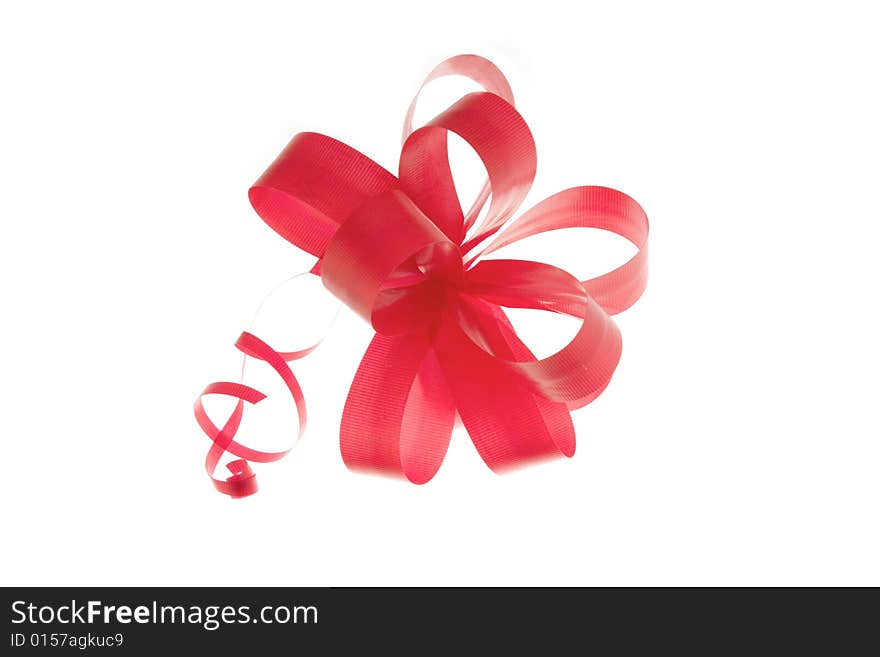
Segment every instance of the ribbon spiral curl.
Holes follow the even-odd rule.
[[[606,187],[573,187],[545,199],[499,232],[517,210],[531,186],[536,170],[536,147],[526,123],[514,107],[510,85],[495,64],[472,54],[444,60],[424,82],[448,75],[465,75],[486,90],[467,94],[421,128],[411,129],[418,94],[407,112],[397,178],[365,155],[332,138],[314,133],[298,133],[248,192],[257,214],[282,237],[319,258],[313,271],[331,292],[370,323],[376,332],[355,375],[342,415],[340,437],[342,458],[351,469],[398,475],[418,484],[431,480],[444,459],[457,413],[484,462],[494,471],[561,454],[571,457],[576,447],[570,411],[588,404],[606,388],[621,354],[621,334],[610,316],[630,307],[646,288],[648,218],[631,197]],[[481,259],[500,248],[538,233],[572,227],[600,228],[628,238],[639,250],[626,264],[597,278],[581,281],[559,268],[534,261]],[[504,311],[504,307],[548,310],[581,318],[581,327],[571,342],[555,354],[539,360],[518,337]],[[253,461],[277,460],[284,453],[261,453],[234,442],[243,402],[258,402],[262,394],[241,384],[213,384],[204,391],[234,395],[240,402],[222,430],[212,424],[197,401],[198,421],[214,443],[206,464],[211,474],[224,450]],[[467,214],[460,207],[447,154],[447,133],[456,133],[479,155],[489,178]],[[301,431],[306,417],[301,392],[283,357],[247,333],[237,346],[274,366],[290,388],[299,408]],[[257,484],[246,461],[234,461],[228,481],[213,480],[220,491],[237,497],[254,493]],[[488,201],[490,205],[481,223],[476,220]]]

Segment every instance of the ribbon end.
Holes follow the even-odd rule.
[[[247,461],[240,459],[228,463],[226,467],[232,474],[225,480],[223,489],[218,486],[219,490],[234,499],[238,499],[250,496],[254,494],[258,491],[258,486],[256,476]]]

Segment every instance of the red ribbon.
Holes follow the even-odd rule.
[[[372,324],[376,332],[357,370],[342,416],[340,438],[342,456],[349,468],[402,476],[417,484],[429,481],[441,466],[457,413],[484,461],[495,472],[550,456],[574,454],[576,440],[569,410],[588,404],[606,388],[621,354],[621,336],[611,317],[637,301],[646,286],[648,220],[642,208],[626,194],[604,187],[575,187],[553,195],[523,214],[487,245],[520,206],[535,176],[536,152],[532,134],[513,104],[512,92],[504,76],[489,60],[464,54],[439,64],[425,82],[446,75],[468,76],[487,91],[466,95],[424,126],[413,131],[411,124],[418,94],[407,112],[398,177],[338,140],[315,133],[298,133],[248,192],[257,214],[281,236],[320,259],[313,270],[332,293]],[[640,250],[628,263],[604,275],[583,282],[553,265],[530,261],[481,259],[497,249],[536,234],[569,227],[600,228],[626,237]],[[570,343],[552,356],[538,359],[518,337],[502,308],[544,309],[581,318],[582,326]],[[283,454],[252,451],[233,441],[244,401],[256,403],[263,395],[241,384],[214,384],[205,390],[238,397],[238,406],[222,430],[208,420],[199,400],[196,410],[201,426],[214,442],[206,464],[211,474],[224,450],[250,461],[278,460]],[[488,180],[467,215],[459,205],[447,153],[447,133],[455,133],[474,149],[487,170]],[[301,392],[283,357],[248,333],[237,346],[272,365],[287,383],[300,410],[301,431],[306,417]],[[235,496],[249,495],[257,489],[247,461],[234,461],[227,481],[214,480],[219,491]],[[475,221],[490,197],[489,208],[479,226]]]

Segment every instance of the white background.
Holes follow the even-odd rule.
[[[371,2],[124,3],[6,3],[0,13],[0,262],[3,296],[2,440],[0,582],[7,585],[678,584],[880,584],[877,268],[880,162],[877,16],[870,3],[741,2],[724,9],[704,3],[480,2]],[[347,472],[338,454],[337,427],[348,384],[371,332],[345,309],[321,349],[297,368],[311,405],[311,429],[290,458],[258,469],[262,491],[238,502],[215,493],[200,467],[209,443],[194,424],[190,404],[206,382],[234,378],[238,361],[232,343],[267,290],[311,261],[265,226],[248,205],[246,190],[295,132],[308,129],[333,135],[395,170],[403,111],[422,78],[439,60],[462,51],[487,55],[506,71],[538,145],[539,172],[527,205],[576,183],[611,185],[637,198],[651,217],[651,281],[642,302],[619,317],[625,352],[613,382],[599,400],[574,415],[579,441],[576,457],[500,477],[485,468],[464,433],[455,433],[447,463],[426,487]],[[599,273],[618,244],[581,235],[537,241],[521,252],[586,274]],[[243,430],[260,445],[285,445],[293,437],[290,406],[277,394]]]

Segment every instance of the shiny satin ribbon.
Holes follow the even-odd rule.
[[[648,220],[643,210],[631,197],[607,187],[576,187],[554,194],[509,223],[530,189],[536,170],[536,147],[526,123],[514,107],[510,85],[497,67],[479,56],[461,55],[442,62],[425,80],[460,74],[478,83],[485,91],[467,94],[422,127],[412,129],[417,93],[406,115],[397,177],[364,155],[333,138],[315,133],[298,133],[248,192],[257,214],[281,236],[319,259],[311,272],[320,276],[326,288],[371,324],[376,333],[364,355],[350,389],[341,419],[340,443],[343,460],[352,469],[401,476],[417,484],[429,481],[442,464],[457,414],[484,461],[494,472],[576,451],[570,411],[588,404],[606,388],[621,354],[621,334],[610,316],[631,306],[646,288]],[[560,268],[538,262],[485,258],[496,250],[539,233],[570,227],[598,228],[624,236],[639,252],[625,264],[599,277],[582,282]],[[267,453],[246,448],[234,440],[245,402],[258,403],[263,394],[242,384],[209,385],[203,394],[228,394],[239,401],[222,429],[209,420],[198,398],[195,416],[213,444],[205,465],[219,491],[237,498],[254,493],[257,485],[248,463],[278,460],[287,452]],[[538,359],[518,337],[503,308],[539,309],[578,317],[582,324],[572,341],[552,356]],[[466,214],[458,202],[447,151],[448,133],[460,136],[480,157],[489,178]],[[300,412],[300,432],[305,428],[305,408],[301,391],[287,363],[309,351],[287,358],[247,332],[237,343],[239,349],[270,364],[287,384]],[[212,475],[224,451],[240,458],[229,465],[232,475],[223,482]],[[489,202],[481,223],[476,221]]]

